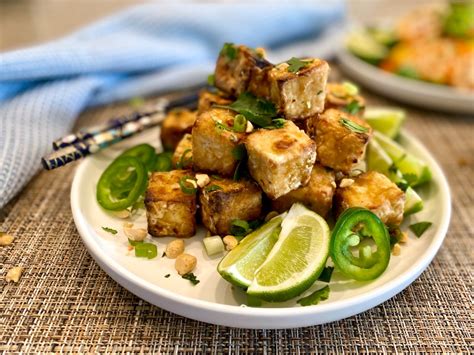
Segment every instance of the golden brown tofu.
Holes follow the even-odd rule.
[[[307,207],[325,218],[332,207],[333,196],[336,188],[335,177],[335,173],[331,170],[324,167],[318,164],[315,164],[312,170],[309,182],[304,186],[290,192],[272,201],[272,208],[280,213],[288,210],[293,204],[298,202],[303,204]]]
[[[225,96],[220,92],[214,93],[206,90],[202,90],[199,94],[198,108],[197,112],[199,114],[210,109],[214,104],[221,105],[228,105],[233,102],[231,99]]]
[[[232,131],[229,127],[232,127],[236,113],[230,110],[218,108],[213,108],[199,115],[193,128],[192,135],[192,146],[194,170],[208,172],[217,173],[224,176],[230,176],[233,174],[238,162],[235,156],[235,150],[245,136],[245,133],[240,133]]]
[[[183,170],[175,170],[168,172],[154,172],[150,177],[145,197],[145,205],[147,213],[148,227],[148,232],[153,236],[157,237],[172,236],[181,238],[186,237],[190,237],[195,234],[196,222],[195,218],[196,210],[196,194],[187,194],[181,190],[179,180],[185,176],[195,177],[191,171]]]
[[[191,133],[192,128],[196,119],[196,111],[192,111],[185,109],[176,109],[169,112],[163,122],[161,127],[161,131],[160,135],[163,147],[168,150],[174,150],[183,136],[187,133]]]
[[[249,83],[252,76],[258,75],[264,68],[271,68],[272,66],[261,54],[254,50],[245,46],[226,43],[222,49],[217,60],[215,71],[215,84],[217,88],[232,96],[236,96],[248,90]]]
[[[340,182],[346,187],[339,186],[336,191],[335,198],[335,202],[336,210],[338,214],[351,207],[361,207],[366,208],[372,211],[388,226],[399,226],[403,219],[403,215],[405,199],[405,194],[399,187],[383,174],[373,171],[369,171],[358,176],[352,179],[344,179]]]
[[[193,164],[192,143],[192,134],[185,134],[181,140],[178,144],[173,154],[172,159],[173,167],[176,169],[188,169],[192,168]]]
[[[327,62],[323,60],[315,58],[305,59],[309,64],[295,72],[289,71],[289,64],[285,62],[278,65],[269,70],[266,70],[266,78],[263,74],[254,76],[249,85],[249,91],[257,95],[265,98],[271,101],[276,105],[278,110],[288,119],[293,120],[300,120],[314,115],[323,111],[326,93],[326,84],[329,73],[329,66]]]
[[[366,146],[372,134],[372,129],[366,122],[357,117],[335,109],[328,109],[316,119],[315,128],[316,133],[315,138],[317,149],[318,161],[323,165],[344,173],[349,173],[364,157]]]
[[[263,190],[271,199],[275,199],[307,183],[310,177],[311,171],[316,159],[316,145],[312,140],[291,121],[286,121],[284,127],[272,130],[262,129],[256,131],[250,134],[247,138],[245,144],[248,154],[248,166],[250,174],[257,182]]]
[[[238,219],[248,221],[254,220],[260,217],[262,206],[262,193],[259,187],[254,182],[246,180],[235,181],[230,179],[212,179],[200,192],[199,199],[202,210],[202,221],[205,226],[211,233],[221,235],[226,235],[231,233],[231,224],[233,220]]]
[[[359,95],[357,87],[351,84],[347,83],[328,83],[326,87],[326,97],[324,109],[335,108],[352,114],[357,116],[362,117],[365,109],[365,99]]]

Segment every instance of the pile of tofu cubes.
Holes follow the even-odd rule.
[[[323,60],[312,58],[306,60],[306,65],[297,71],[289,70],[289,63],[274,65],[267,61],[259,50],[232,45],[232,57],[221,50],[215,69],[215,84],[217,91],[204,91],[200,93],[197,111],[175,110],[169,113],[162,126],[161,139],[165,148],[174,150],[173,163],[175,170],[167,172],[154,172],[150,178],[145,200],[149,233],[154,236],[190,237],[194,235],[198,219],[213,234],[224,236],[230,234],[232,222],[236,220],[254,221],[270,211],[282,212],[289,209],[293,203],[298,202],[326,218],[332,211],[337,215],[349,207],[360,206],[372,210],[388,225],[399,225],[403,217],[404,193],[384,175],[376,172],[364,172],[360,168],[373,129],[360,117],[365,106],[364,99],[355,93],[348,93],[343,84],[327,83],[330,66]],[[274,103],[280,117],[287,119],[280,128],[267,129],[248,126],[242,133],[221,127],[232,127],[237,112],[224,107],[246,92]],[[235,172],[242,160],[236,152],[245,147],[247,157],[245,161],[250,177],[234,179]],[[197,190],[194,195],[182,191],[179,183],[183,176],[196,178]],[[352,115],[344,109],[355,102],[360,110]],[[350,130],[351,123],[364,129]]]

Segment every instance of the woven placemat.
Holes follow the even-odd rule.
[[[77,232],[71,215],[69,195],[71,183],[77,163],[55,171],[39,173],[22,192],[0,212],[0,229],[16,236],[15,244],[0,249],[0,352],[143,352],[166,353],[299,353],[322,352],[470,352],[473,348],[473,287],[474,147],[474,120],[466,118],[457,118],[408,108],[408,129],[422,140],[441,164],[449,179],[453,197],[453,215],[448,235],[440,251],[431,265],[413,284],[397,296],[375,308],[351,318],[325,325],[289,330],[248,330],[220,327],[191,320],[170,313],[141,300],[117,284],[103,272],[86,251]],[[122,104],[88,111],[80,120],[81,126],[93,123],[129,109]],[[19,264],[26,269],[18,284],[6,283],[4,277],[8,269]],[[370,103],[391,103],[367,94]]]

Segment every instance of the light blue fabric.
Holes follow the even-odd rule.
[[[206,75],[211,72],[218,50],[225,41],[272,48],[277,48],[300,39],[314,37],[332,24],[343,19],[344,5],[343,0],[327,1],[322,0],[311,5],[220,5],[212,4],[190,5],[170,5],[148,4],[132,8],[92,25],[64,38],[35,47],[0,54],[0,209],[24,186],[40,166],[40,157],[49,153],[51,141],[65,134],[71,129],[75,119],[86,107],[171,88],[183,87],[205,80]]]

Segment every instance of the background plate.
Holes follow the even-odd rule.
[[[329,299],[316,306],[300,307],[293,300],[285,303],[271,304],[265,303],[260,309],[242,306],[246,301],[245,294],[232,286],[220,277],[216,270],[220,257],[208,258],[202,246],[203,230],[199,230],[196,236],[186,240],[186,252],[193,254],[199,259],[195,272],[201,283],[195,286],[178,276],[174,268],[174,261],[160,256],[171,238],[155,238],[151,241],[158,245],[158,257],[151,260],[137,258],[127,250],[127,240],[122,231],[123,220],[113,217],[100,208],[95,198],[96,184],[101,173],[115,156],[127,147],[143,142],[158,142],[158,129],[152,129],[85,159],[77,169],[71,192],[71,205],[75,223],[85,245],[92,256],[105,272],[125,288],[145,300],[167,310],[189,318],[220,325],[247,328],[290,328],[327,323],[354,315],[376,306],[395,295],[414,281],[429,264],[440,247],[447,231],[451,210],[449,188],[441,169],[423,146],[407,133],[402,133],[402,144],[412,153],[427,161],[433,173],[433,181],[421,189],[420,193],[425,201],[426,209],[405,221],[405,226],[416,221],[429,220],[434,224],[419,240],[411,235],[408,243],[402,247],[401,257],[392,257],[388,270],[375,281],[367,283],[346,280],[335,272],[331,281],[331,293]],[[144,212],[134,217],[135,226],[147,228]],[[118,235],[112,235],[102,230],[102,225],[119,230]],[[323,283],[317,282],[310,291],[323,287]]]
[[[474,115],[474,93],[465,92],[448,86],[434,84],[405,78],[389,73],[363,61],[344,49],[341,49],[338,53],[338,59],[342,70],[356,82],[376,92],[403,102],[419,106],[426,109],[437,110],[454,113]]]

